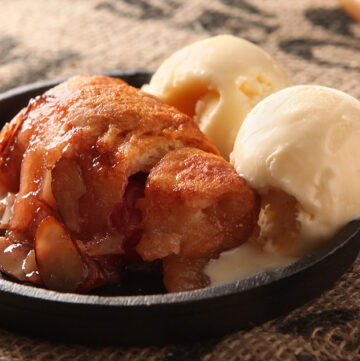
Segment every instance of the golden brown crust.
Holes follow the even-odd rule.
[[[137,247],[138,252],[144,260],[149,261],[159,258],[164,259],[164,281],[169,292],[202,287],[204,276],[201,272],[191,281],[192,277],[199,272],[197,264],[205,264],[204,259],[208,260],[218,256],[220,252],[237,246],[246,241],[252,233],[256,224],[260,206],[258,196],[236,172],[232,166],[219,156],[192,148],[183,148],[168,153],[151,171],[147,179],[145,191],[145,200],[138,202],[143,212],[143,225],[144,233]]]
[[[184,146],[194,146],[216,153],[216,149],[200,131],[195,123],[190,118],[149,95],[129,86],[121,80],[99,76],[77,76],[50,90],[42,96],[31,102],[28,109],[13,120],[10,125],[12,137],[8,137],[9,129],[3,130],[3,152],[0,158],[0,175],[4,178],[11,176],[7,183],[14,184],[13,175],[6,169],[12,166],[16,168],[12,173],[21,175],[17,185],[20,189],[15,208],[20,207],[19,202],[26,194],[39,192],[39,186],[44,180],[46,171],[51,169],[61,157],[75,159],[84,170],[83,174],[91,189],[92,197],[87,201],[83,198],[84,210],[98,198],[106,199],[113,196],[104,191],[104,187],[117,190],[117,201],[121,200],[129,176],[140,171],[148,171],[169,150]],[[8,143],[16,143],[22,151],[21,157],[8,151]],[[13,228],[26,229],[27,223],[20,226],[19,222],[13,222]],[[29,214],[33,214],[38,205],[34,200]],[[102,219],[100,212],[94,219]]]
[[[220,156],[210,154],[194,148],[184,148],[169,153],[152,169],[147,179],[145,191],[145,199],[142,206],[144,234],[137,248],[143,259],[148,260],[165,257],[170,254],[177,254],[185,257],[196,258],[203,256],[213,256],[224,250],[240,244],[248,238],[252,231],[259,211],[259,201],[256,194],[236,172],[234,168]]]
[[[124,193],[130,176],[139,172],[148,172],[168,151],[186,146],[198,147],[206,151],[218,154],[217,150],[197,126],[192,119],[154,97],[130,86],[121,80],[102,76],[75,76],[35,99],[4,128],[0,135],[0,184],[4,190],[17,193],[14,208],[14,214],[9,223],[8,231],[17,235],[13,241],[32,245],[39,224],[49,216],[65,224],[74,240],[99,242],[103,239],[112,240],[117,239],[122,243],[122,236],[112,222],[111,217],[115,207],[123,202]],[[69,174],[73,175],[77,180],[69,179]],[[71,220],[76,216],[80,219],[75,222]]]

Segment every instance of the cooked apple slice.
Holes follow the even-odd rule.
[[[192,290],[207,287],[210,283],[208,276],[202,271],[209,260],[208,258],[190,259],[184,258],[176,255],[172,255],[163,259],[164,284],[168,292],[172,293]]]
[[[26,280],[36,284],[39,285],[43,285],[43,283],[40,277],[38,268],[34,249],[31,249],[28,253],[22,264],[22,269],[25,275]]]
[[[78,232],[80,231],[79,221],[79,199],[86,193],[86,187],[83,180],[81,168],[77,162],[73,159],[61,158],[54,166],[52,170],[52,191],[55,198],[59,213],[67,227],[73,231]]]
[[[57,205],[52,190],[52,171],[48,169],[47,169],[44,176],[39,196],[39,199],[44,202],[50,207],[55,210]]]
[[[9,222],[13,215],[13,208],[16,197],[15,193],[8,192],[4,198],[0,200],[0,212],[1,216],[0,227],[2,229],[6,229],[8,226]]]
[[[123,235],[112,235],[108,234],[101,238],[95,239],[91,241],[87,242],[85,247],[87,255],[94,257],[99,257],[109,255],[119,255],[124,254],[123,241]]]
[[[85,266],[81,256],[75,244],[70,237],[62,224],[53,217],[48,217],[40,225],[37,231],[35,241],[35,253],[41,279],[48,288],[54,290],[71,292],[77,290],[82,283],[85,277]]]
[[[11,242],[8,238],[4,237],[0,237],[0,270],[9,275],[21,281],[25,281],[26,277],[22,267],[23,262],[27,256],[29,248],[23,244],[19,243],[15,243]]]

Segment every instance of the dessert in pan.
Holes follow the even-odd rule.
[[[255,45],[231,36],[218,36],[192,45],[176,53],[162,65],[142,91],[114,78],[88,75],[73,77],[31,101],[0,133],[1,226],[4,235],[0,238],[0,269],[14,278],[58,291],[86,293],[100,286],[120,283],[125,272],[133,268],[148,270],[161,264],[164,286],[168,292],[187,291],[234,280],[262,270],[286,264],[310,252],[358,215],[357,188],[348,186],[360,171],[359,156],[356,143],[360,130],[360,106],[358,101],[338,91],[322,87],[310,86],[290,87],[268,97],[272,93],[292,85],[286,71]]]
[[[206,260],[246,240],[251,234],[256,223],[259,206],[257,195],[224,159],[219,156],[217,150],[190,117],[117,79],[97,76],[79,76],[59,85],[33,101],[2,130],[2,145],[1,182],[4,194],[4,214],[2,224],[6,231],[1,240],[1,266],[3,271],[21,280],[27,280],[56,290],[85,292],[104,284],[119,282],[123,268],[129,263],[163,259],[165,285],[169,291],[185,290],[204,286],[208,282],[201,275]]]

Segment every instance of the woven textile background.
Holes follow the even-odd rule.
[[[70,0],[0,0],[0,91],[35,81],[61,77],[81,73],[95,73],[123,68],[140,69],[154,69],[175,50],[196,40],[220,33],[230,33],[243,37],[260,45],[288,69],[295,83],[310,83],[336,87],[360,99],[360,26],[343,12],[335,0],[222,0]],[[335,286],[321,297],[285,316],[249,330],[189,345],[169,345],[161,347],[138,347],[75,345],[63,344],[16,334],[0,329],[0,360],[116,360],[189,361],[292,360],[303,361],[326,360],[360,360],[360,260],[345,274]]]

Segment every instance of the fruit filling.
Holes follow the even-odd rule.
[[[138,262],[141,260],[136,251],[136,247],[141,238],[143,232],[142,229],[142,211],[136,206],[138,200],[144,198],[144,191],[147,174],[143,173],[137,173],[131,177],[125,191],[123,202],[116,206],[111,216],[111,221],[118,231],[124,238],[123,244],[124,252],[124,258],[130,262]]]
[[[299,204],[294,197],[281,190],[274,188],[269,188],[260,190],[261,198],[261,208],[259,216],[258,225],[259,227],[257,236],[252,239],[266,251],[271,252],[281,252],[285,253],[294,249],[299,241],[300,227],[300,223],[298,220],[299,208]]]

